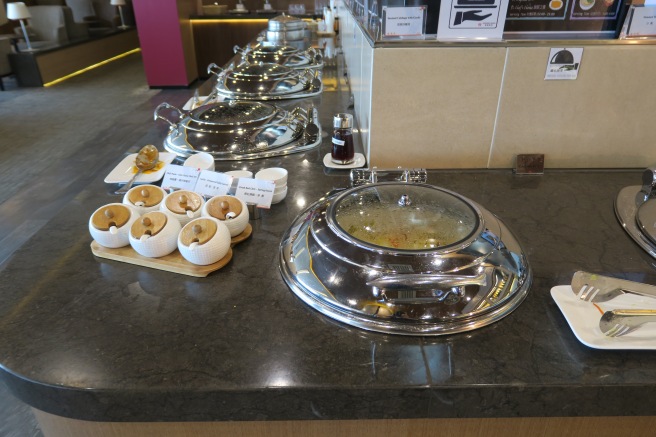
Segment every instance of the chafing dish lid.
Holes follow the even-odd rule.
[[[250,77],[259,78],[276,77],[289,75],[292,74],[296,74],[296,71],[290,67],[275,63],[255,62],[257,63],[251,63],[241,64],[229,73],[233,76],[236,77],[252,78]]]
[[[335,201],[328,215],[335,223],[337,231],[364,244],[389,249],[410,251],[443,249],[466,242],[479,232],[480,222],[480,215],[473,205],[454,194],[431,186],[407,184],[391,184],[393,185],[364,186],[355,191],[350,191]]]
[[[277,16],[270,19],[268,23],[268,29],[273,31],[288,30],[304,29],[308,26],[302,19],[292,16],[284,14]]]
[[[232,101],[228,102],[221,102],[209,105],[202,106],[188,113],[188,123],[186,123],[186,128],[203,130],[217,126],[235,126],[247,124],[251,124],[264,123],[270,120],[276,114],[278,110],[276,106],[262,102],[248,101]]]

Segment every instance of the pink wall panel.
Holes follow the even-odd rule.
[[[185,66],[185,56],[183,48],[180,26],[180,19],[176,0],[133,0],[133,4],[146,76],[149,86],[153,87],[168,86],[187,86],[194,78],[188,78]]]

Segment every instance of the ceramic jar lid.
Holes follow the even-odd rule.
[[[132,238],[139,239],[144,235],[155,236],[166,226],[168,218],[165,213],[158,211],[154,211],[145,214],[132,224],[131,231]]]
[[[181,232],[179,238],[180,242],[185,246],[189,246],[193,243],[197,243],[199,245],[203,245],[212,239],[217,234],[217,224],[211,219],[199,218],[184,227]]]
[[[141,203],[145,207],[151,207],[156,205],[160,203],[164,197],[164,192],[160,189],[156,187],[152,186],[141,186],[129,191],[127,195],[128,199],[131,203],[136,205]]]
[[[237,198],[230,196],[217,196],[208,201],[207,210],[209,215],[220,220],[225,220],[229,218],[233,218],[239,216],[242,212],[242,204]]]
[[[102,231],[106,231],[110,229],[110,227],[115,226],[119,228],[127,223],[131,216],[131,210],[126,206],[118,204],[110,204],[98,209],[91,217],[91,223],[94,228]]]
[[[197,193],[190,191],[182,190],[173,193],[166,198],[165,202],[167,209],[176,214],[185,214],[189,211],[196,212],[202,207],[203,203],[201,196]]]

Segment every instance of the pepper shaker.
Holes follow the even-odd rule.
[[[353,163],[355,154],[352,129],[353,125],[353,117],[351,114],[343,113],[339,113],[334,116],[333,126],[334,128],[332,139],[331,162],[342,165]]]

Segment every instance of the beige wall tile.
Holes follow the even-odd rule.
[[[653,82],[656,65],[656,46],[613,46],[585,46],[578,78],[572,81],[545,81],[544,77],[549,54],[549,47],[523,48],[510,48],[504,80],[495,140],[492,149],[490,167],[512,167],[517,153],[544,153],[546,167],[573,168],[623,167],[643,167],[656,163],[656,133],[652,121],[656,115],[656,87]]]
[[[374,49],[374,64],[371,115],[370,148],[370,164],[380,167],[483,168],[487,166],[498,101],[506,50],[502,47],[478,48],[388,48]]]

